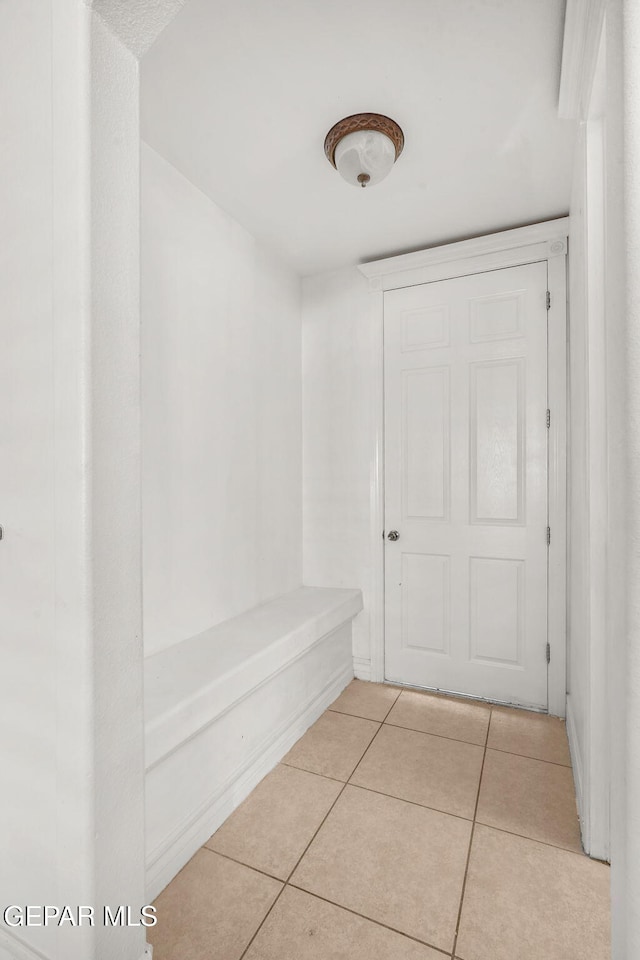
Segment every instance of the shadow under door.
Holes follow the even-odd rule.
[[[385,676],[390,681],[547,709],[548,432],[547,427],[547,261],[388,291],[384,298],[385,436]]]

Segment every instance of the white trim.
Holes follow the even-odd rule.
[[[558,114],[561,119],[585,119],[588,112],[593,80],[596,68],[606,0],[567,0],[565,19],[560,86]]]
[[[149,902],[157,896],[191,857],[288,751],[294,744],[337,697],[353,677],[352,663],[337,670],[319,694],[292,715],[262,742],[207,801],[194,813],[190,813],[155,850],[148,852],[146,868],[146,888]]]
[[[367,681],[372,681],[371,660],[365,658],[355,657],[353,658],[354,668],[354,675],[356,679]]]
[[[577,811],[581,826],[581,834],[584,838],[585,829],[584,786],[583,771],[584,767],[574,717],[572,696],[567,695],[566,702],[566,729],[569,745],[576,797]]]
[[[548,710],[550,714],[561,717],[566,715],[566,651],[567,505],[567,291],[566,256],[558,256],[548,260],[548,289],[551,295],[551,304],[548,314],[548,404],[551,414],[548,442],[548,505],[551,540],[548,555],[548,638],[551,654],[548,673]]]
[[[585,198],[583,222],[586,262],[585,312],[587,343],[585,376],[588,387],[587,439],[588,537],[588,621],[586,686],[582,694],[584,704],[583,783],[584,790],[582,816],[583,842],[588,855],[607,861],[610,855],[610,808],[609,694],[606,681],[609,651],[607,644],[607,572],[611,563],[609,535],[609,423],[607,382],[606,221],[605,119],[602,113],[605,107],[605,35],[603,30],[598,49],[598,59],[592,81],[588,120],[585,126],[584,152],[585,172]]]
[[[49,960],[46,956],[40,952],[29,946],[6,930],[0,929],[0,960]],[[152,960],[153,946],[147,943],[139,960]]]
[[[388,290],[545,260],[548,264],[548,284],[552,299],[549,314],[548,392],[553,408],[549,442],[549,523],[555,528],[549,553],[550,578],[548,636],[553,651],[549,668],[548,709],[551,714],[565,716],[566,684],[566,340],[567,320],[566,263],[569,222],[567,217],[360,265],[358,270],[370,279],[372,345],[372,399],[373,427],[370,454],[371,525],[370,540],[371,583],[370,603],[371,619],[371,681],[384,681],[384,460],[383,293]]]
[[[45,954],[38,951],[7,930],[0,928],[0,960],[48,960]]]
[[[373,443],[370,464],[370,514],[371,518],[370,539],[371,566],[370,611],[370,681],[383,682],[385,678],[384,653],[384,534],[384,370],[383,366],[384,348],[384,295],[379,282],[374,279],[370,281],[372,290],[371,303],[371,334],[372,338],[371,361]]]
[[[540,223],[469,239],[359,265],[358,270],[370,280],[379,279],[384,290],[440,279],[530,262],[563,252],[563,249],[549,250],[554,241],[565,240],[568,234],[568,216]],[[476,257],[481,258],[484,265],[477,269],[469,269],[469,262]],[[465,267],[450,273],[444,265],[452,265],[464,261]],[[523,251],[524,260],[515,251],[523,248],[538,247],[533,256],[531,250]],[[417,271],[424,271],[420,280],[412,277]],[[426,268],[438,268],[434,273],[426,272]],[[489,257],[496,256],[495,262]]]

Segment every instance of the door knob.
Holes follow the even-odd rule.
[[[397,541],[399,538],[399,532],[396,530],[391,530],[388,534],[388,539],[391,541]]]

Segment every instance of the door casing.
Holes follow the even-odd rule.
[[[550,714],[564,718],[566,710],[566,535],[567,393],[567,289],[566,274],[568,217],[549,221],[360,265],[359,270],[369,281],[371,297],[371,394],[373,431],[370,453],[370,558],[371,580],[369,585],[371,645],[370,679],[375,682],[384,681],[384,384],[383,347],[384,291],[546,260],[548,266],[548,286],[550,294],[548,351],[548,406],[550,411],[548,479],[549,489],[549,524],[551,531],[548,561],[548,638],[550,646],[548,685],[548,708]]]

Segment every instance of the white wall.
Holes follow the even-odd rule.
[[[300,285],[293,272],[276,261],[242,228],[145,143],[142,147],[142,211],[143,577],[145,652],[150,654],[196,634],[280,594],[294,589],[302,583]]]
[[[50,679],[55,675],[56,649],[51,641],[54,625],[54,517],[52,507],[53,442],[52,283],[52,218],[51,11],[38,0],[9,0],[0,6],[0,120],[3,136],[0,208],[3,212],[3,238],[0,272],[3,305],[2,312],[3,374],[0,378],[1,449],[0,492],[4,538],[0,543],[0,597],[2,640],[0,726],[4,732],[2,766],[0,887],[3,903],[43,903],[55,891],[55,837],[46,830],[49,801],[56,796],[56,691]],[[30,940],[45,946],[43,931],[33,931]]]
[[[626,544],[626,605],[617,611],[617,632],[612,665],[615,687],[613,706],[613,745],[612,878],[614,935],[613,960],[640,956],[640,525],[640,275],[637,267],[640,260],[640,7],[635,0],[610,0],[607,18],[609,57],[616,78],[611,90],[612,109],[607,113],[615,120],[615,152],[610,165],[609,196],[615,215],[613,258],[620,284],[611,308],[626,320],[618,336],[614,374],[624,368],[626,379],[616,387],[618,423],[614,436],[617,446],[613,477],[613,496],[624,504],[624,516],[616,506],[616,546],[623,551]],[[618,496],[627,480],[627,500]],[[625,600],[618,584],[613,598]],[[624,139],[619,111],[623,104]]]
[[[3,333],[1,519],[6,535],[0,543],[2,632],[2,781],[0,804],[0,886],[3,904],[131,905],[136,914],[144,898],[142,666],[140,573],[139,456],[138,164],[137,61],[81,0],[9,0],[0,5],[3,151],[2,204],[5,239],[0,265]],[[0,922],[0,957],[64,960],[140,960],[145,930],[35,926],[12,928]]]
[[[640,370],[637,269],[640,229],[638,174],[640,167],[640,118],[638,113],[640,22],[638,3],[619,0],[590,4],[586,49],[601,52],[592,87],[593,69],[579,71],[583,124],[576,152],[570,256],[571,280],[571,393],[572,415],[571,551],[569,716],[574,718],[572,749],[583,761],[582,813],[590,853],[611,858],[612,959],[623,960],[640,955],[640,824],[637,813],[640,801],[639,759],[640,671],[638,636],[638,422]],[[601,12],[605,11],[604,27],[600,35]]]
[[[585,776],[589,776],[587,748],[589,725],[589,688],[591,633],[590,617],[591,595],[590,551],[590,451],[595,452],[589,442],[589,340],[588,317],[586,191],[586,125],[581,125],[577,141],[570,218],[569,259],[569,383],[568,532],[568,570],[567,665],[568,724],[572,747],[572,756],[584,838],[589,831],[588,812],[584,807]]]
[[[75,685],[68,700],[61,698],[59,732],[65,736],[57,761],[65,786],[87,801],[91,814],[89,838],[95,905],[130,903],[135,914],[145,897],[144,844],[144,736],[140,471],[140,254],[139,65],[134,55],[93,12],[88,29],[79,31],[90,55],[90,81],[84,102],[88,115],[87,141],[81,138],[81,149],[87,152],[87,179],[82,186],[88,189],[87,233],[82,238],[81,255],[88,259],[88,302],[82,317],[85,328],[79,375],[85,398],[65,394],[79,373],[56,361],[57,381],[69,407],[62,422],[79,419],[80,432],[74,454],[86,475],[85,487],[88,509],[87,535],[80,575],[86,578],[89,603],[89,633],[77,637],[65,652],[73,665],[81,663],[89,684],[84,686],[66,663],[60,686]],[[97,924],[91,950],[84,950],[83,960],[138,960],[145,946],[145,928],[119,929]],[[75,514],[79,509],[68,474],[74,463],[70,462],[57,424],[59,499]],[[91,738],[88,770],[69,770],[68,747],[84,725]],[[68,25],[60,22],[58,42],[65,45],[60,58],[65,64],[77,49]],[[66,631],[64,612],[68,606],[62,584],[57,582],[59,629]],[[69,535],[69,526],[57,503],[57,541],[61,546]],[[69,203],[68,194],[58,188],[56,213],[61,218]],[[61,337],[68,333],[63,302],[58,319]],[[73,860],[64,859],[68,884],[73,876]],[[54,240],[54,250],[66,250],[62,236]],[[70,960],[74,955],[67,945],[61,955]],[[68,704],[80,700],[74,716]],[[58,0],[52,6],[58,18]],[[58,120],[61,137],[66,131]]]
[[[594,53],[580,90],[583,116],[576,148],[571,214],[570,259],[570,414],[568,657],[567,718],[585,849],[593,856],[606,860],[611,856],[610,828],[620,792],[614,785],[623,767],[620,750],[620,729],[612,719],[620,704],[620,646],[624,632],[625,437],[624,432],[624,333],[622,303],[622,158],[620,69],[621,49],[617,3],[607,5],[605,21],[594,20],[589,38]]]
[[[371,584],[371,457],[374,403],[378,402],[371,375],[375,347],[375,327],[372,323],[368,281],[353,267],[308,278],[303,281],[302,340],[303,370],[303,429],[304,583],[315,586],[356,587],[363,591],[364,610],[353,622],[353,640],[356,675],[368,679],[371,654],[369,637]]]
[[[640,833],[637,812],[640,802],[637,777],[629,792],[626,775],[630,766],[638,769],[640,757],[637,711],[640,670],[634,651],[638,649],[638,628],[628,637],[627,597],[631,605],[637,593],[637,571],[628,564],[629,525],[628,490],[634,487],[638,493],[640,478],[637,469],[629,480],[628,451],[630,447],[637,453],[637,415],[628,416],[629,377],[638,385],[640,381],[637,346],[637,313],[629,324],[626,313],[626,250],[636,270],[638,246],[628,248],[625,233],[625,166],[637,172],[640,167],[637,114],[635,123],[636,138],[626,159],[623,138],[623,86],[626,79],[636,111],[640,86],[638,75],[632,84],[623,75],[623,21],[621,0],[611,0],[606,7],[606,56],[607,60],[606,115],[606,203],[608,220],[605,269],[608,278],[606,340],[608,394],[607,412],[609,498],[608,536],[609,556],[614,560],[608,565],[607,592],[607,625],[609,732],[611,853],[612,867],[612,959],[621,960],[640,953],[640,889],[638,872]],[[625,692],[627,685],[635,691],[636,711],[628,709]],[[638,16],[637,4],[629,5],[635,7],[636,67],[637,72]],[[634,354],[629,349],[630,341],[636,342]],[[636,736],[627,736],[629,726]]]
[[[609,859],[609,714],[607,653],[617,617],[612,608],[610,592],[621,577],[619,554],[612,532],[612,512],[617,509],[608,487],[615,481],[609,428],[616,430],[620,412],[615,390],[620,391],[621,377],[614,372],[618,357],[609,357],[610,345],[620,333],[620,312],[611,306],[613,282],[607,263],[607,237],[613,237],[607,200],[607,121],[605,115],[606,51],[602,46],[589,120],[581,126],[576,149],[576,164],[571,210],[570,263],[570,440],[569,537],[568,657],[567,712],[583,838],[586,851],[601,859]]]

